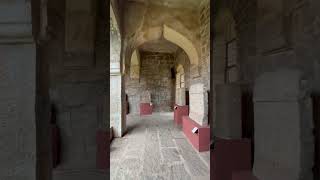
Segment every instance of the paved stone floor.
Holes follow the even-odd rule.
[[[140,117],[139,115],[131,115],[127,116],[127,134],[122,138],[118,138],[114,139],[111,145],[111,155],[110,153],[111,166],[110,170],[111,180],[196,180],[210,180],[210,152],[198,153],[187,140],[180,128],[173,124],[173,113],[154,113],[153,115]]]

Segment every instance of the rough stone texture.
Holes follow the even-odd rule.
[[[0,53],[3,55],[0,63],[0,77],[1,81],[0,86],[0,123],[1,121],[0,130],[1,137],[0,144],[0,179],[12,179],[23,180],[21,179],[34,180],[36,177],[36,116],[35,112],[36,94],[36,51],[34,43],[28,44],[7,45],[1,44],[0,47]]]
[[[189,114],[190,118],[196,122],[201,126],[204,126],[208,124],[208,120],[207,122],[208,116],[208,105],[204,103],[208,102],[207,101],[207,94],[208,93],[204,92],[204,88],[203,84],[199,83],[200,84],[195,84],[191,85],[190,90],[190,107]]]
[[[37,116],[36,112],[37,80],[36,72],[37,68],[37,56],[36,45],[33,40],[32,31],[31,3],[28,1],[17,1],[13,2],[5,1],[0,2],[0,52],[1,56],[0,65],[0,179],[15,180],[34,180],[38,177],[37,170],[37,159],[39,154],[37,151],[37,133],[36,124]]]
[[[255,159],[254,172],[258,179],[285,179],[289,180],[312,179],[313,155],[313,151],[312,130],[313,126],[312,117],[312,108],[310,98],[307,94],[306,83],[299,71],[293,70],[284,70],[286,69],[275,72],[265,73],[256,80],[255,93],[254,97],[255,105]],[[271,134],[267,132],[272,132]]]
[[[140,80],[130,80],[128,75],[126,78],[126,92],[129,97],[129,103],[130,113],[139,113],[139,106],[140,102],[144,102],[145,98],[141,99],[144,92],[149,92],[151,95],[151,102],[153,103],[154,109],[152,109],[156,112],[172,111],[174,102],[174,82],[171,76],[171,70],[174,66],[174,60],[172,54],[163,53],[141,52],[141,65]],[[148,99],[146,102],[150,102]]]
[[[102,179],[108,176],[106,171],[96,171],[96,133],[98,129],[109,130],[109,122],[106,121],[109,109],[106,105],[108,101],[106,71],[108,68],[106,61],[108,55],[105,50],[108,46],[105,23],[108,19],[104,9],[105,6],[100,4],[98,9],[90,9],[99,15],[95,19],[96,23],[82,24],[87,26],[81,30],[94,29],[94,33],[97,38],[89,41],[94,43],[93,51],[88,45],[83,36],[86,32],[81,33],[71,38],[77,42],[84,43],[75,47],[77,50],[70,53],[65,51],[65,46],[66,40],[70,34],[65,32],[67,24],[61,20],[66,19],[65,6],[66,1],[62,0],[56,1],[48,1],[48,15],[49,19],[48,23],[52,30],[50,38],[43,46],[43,57],[49,61],[50,85],[50,102],[56,106],[57,125],[60,129],[62,146],[61,158],[61,162],[56,169],[53,169],[53,180],[74,179]],[[89,1],[72,1],[77,4],[74,8],[88,7],[84,3]],[[86,16],[88,12],[82,11],[77,11],[80,15]],[[78,49],[85,49],[80,54]]]
[[[176,100],[176,104],[181,105],[185,105],[186,101],[185,97],[186,91],[188,91],[190,87],[190,80],[191,82],[190,73],[190,61],[186,53],[181,49],[180,49],[176,51],[175,58],[175,65],[177,73],[176,76],[176,92],[175,96]],[[184,88],[179,88],[179,77],[178,68],[183,69],[184,79]]]
[[[125,38],[131,44],[133,45],[128,47],[132,47],[132,51],[140,45],[146,42],[154,40],[159,40],[162,35],[161,31],[163,31],[163,25],[165,24],[169,27],[171,27],[191,41],[194,46],[197,50],[198,54],[200,54],[200,47],[199,49],[200,40],[197,36],[199,32],[200,17],[199,19],[198,16],[194,16],[194,14],[198,14],[198,6],[189,6],[187,9],[182,7],[178,8],[174,8],[167,5],[156,5],[150,1],[144,3],[138,2],[130,1],[125,4],[125,12],[124,16],[129,18],[124,18],[124,26],[126,27],[124,32]],[[126,56],[128,56],[127,63],[131,63],[129,61],[131,56],[131,52]],[[181,3],[180,6],[182,6],[186,3]]]
[[[200,30],[201,51],[200,56],[200,71],[203,83],[204,83],[205,90],[210,90],[210,0],[202,0],[200,3]]]
[[[166,50],[170,47],[167,42],[162,41],[165,39],[180,47],[175,54],[175,66],[182,65],[185,71],[185,90],[189,90],[190,85],[200,82],[204,84],[204,90],[205,92],[209,90],[210,54],[210,1],[204,0],[199,2],[196,6],[190,6],[186,7],[187,2],[182,3],[179,5],[172,1],[166,3],[163,1],[157,3],[150,1],[130,1],[125,4],[125,10],[124,17],[129,17],[124,19],[124,41],[126,42],[124,48],[125,52],[126,66],[126,73],[130,72],[130,67],[134,71],[139,68],[130,65],[131,55],[137,48],[149,46],[146,49],[156,49],[160,51]],[[179,95],[184,94],[183,89],[177,91],[176,98],[181,99]],[[139,97],[132,96],[128,98],[135,103]],[[138,112],[138,107],[134,106],[130,108],[133,112]],[[135,84],[139,81],[131,79],[126,79],[126,81],[131,81],[130,83]],[[208,100],[204,98],[204,104],[208,105]],[[180,44],[182,41],[189,43]],[[181,39],[178,43],[177,39]],[[195,53],[193,53],[195,48]]]
[[[304,0],[298,1],[274,0],[254,0],[236,1],[238,0],[226,1],[221,0],[214,3],[216,4],[213,16],[214,20],[213,55],[214,65],[211,82],[218,83],[225,83],[224,73],[225,69],[224,65],[226,57],[226,44],[225,40],[229,38],[228,32],[237,40],[237,58],[239,69],[239,78],[238,82],[247,85],[249,92],[257,91],[262,93],[257,97],[271,102],[256,103],[254,108],[256,112],[260,114],[258,120],[255,116],[255,122],[260,129],[255,128],[255,143],[259,144],[265,142],[267,145],[261,147],[268,157],[279,160],[282,167],[291,167],[295,165],[307,168],[311,166],[303,163],[309,162],[313,153],[309,150],[309,154],[306,158],[300,154],[295,154],[291,152],[301,147],[304,149],[313,149],[312,143],[313,138],[309,133],[309,126],[310,120],[308,107],[308,97],[305,101],[300,98],[307,96],[298,93],[302,92],[299,87],[300,82],[295,80],[296,73],[283,77],[281,73],[278,76],[270,77],[263,82],[273,83],[267,88],[259,84],[255,84],[257,77],[263,74],[283,69],[293,69],[304,75],[304,79],[308,81],[308,89],[313,93],[319,93],[319,51],[315,47],[319,46],[320,38],[319,32],[320,2]],[[274,173],[265,169],[269,166],[273,166],[265,159],[260,159],[255,166],[261,166],[258,169],[259,179],[297,179],[297,174],[298,170],[291,170],[292,174],[282,174],[281,177],[275,169]],[[277,152],[285,152],[287,141],[291,144],[296,143],[295,147],[290,149],[287,154],[283,155],[277,154]],[[309,170],[305,170],[307,175],[299,179],[307,179],[311,177],[308,174]],[[302,163],[303,165],[298,165],[300,160],[307,161]],[[262,88],[253,89],[254,85]],[[279,134],[274,135],[274,128]],[[286,132],[291,136],[282,135]],[[276,161],[274,167],[279,167]],[[284,173],[288,169],[283,169]],[[308,132],[299,132],[303,130]],[[264,174],[263,169],[267,171]],[[303,142],[307,144],[299,144]],[[270,150],[271,146],[274,150]]]
[[[208,162],[210,158],[210,154],[198,153],[192,146],[181,132],[180,128],[175,126],[172,117],[173,117],[172,113],[155,113],[151,116],[145,117],[141,117],[137,115],[128,115],[128,133],[122,138],[115,138],[111,145],[111,180],[128,179],[144,179],[149,180],[154,179],[169,180],[181,180],[200,179],[209,180],[210,175]]]
[[[65,0],[65,6],[66,10],[65,19],[66,24],[65,27],[65,50],[70,53],[77,53],[81,52],[92,53],[94,52],[95,44],[95,33],[96,7],[96,1],[86,0],[77,1],[71,0]]]
[[[121,95],[122,89],[121,91],[122,85],[122,76],[119,74],[114,74],[110,76],[110,97],[112,97],[110,100],[110,104],[111,102],[112,106],[110,106],[110,127],[114,128],[113,129],[113,135],[116,137],[121,137],[124,132],[124,127],[123,129],[124,124],[122,114],[123,108],[121,102]]]
[[[125,130],[125,111],[124,91],[123,89],[124,85],[124,81],[123,76],[121,72],[122,67],[121,66],[121,39],[119,27],[119,24],[117,20],[117,14],[114,13],[114,8],[110,8],[110,45],[111,43],[110,50],[110,98],[110,104],[113,104],[110,107],[110,125],[113,129],[113,135],[116,137],[121,137]]]
[[[215,123],[215,127],[214,132],[215,136],[222,138],[233,139],[238,139],[242,137],[242,133],[241,104],[241,87],[236,84],[228,84],[222,85],[216,85],[216,96],[217,94],[216,103],[218,107],[219,107],[214,115],[216,120]]]

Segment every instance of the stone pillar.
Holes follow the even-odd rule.
[[[185,106],[186,104],[186,89],[184,88],[176,88],[176,104],[180,106]]]
[[[313,124],[312,121],[312,108],[311,101],[306,88],[306,80],[303,80],[300,72],[295,70],[278,70],[280,71],[264,73],[256,79],[254,91],[255,141],[255,156],[254,173],[259,180],[312,180],[313,153],[314,145],[312,133]]]
[[[191,119],[198,123],[200,126],[204,126],[208,125],[208,110],[207,97],[207,93],[204,89],[204,85],[200,83],[196,84],[191,85],[190,90],[190,111],[189,115]]]
[[[123,101],[122,103],[123,97],[122,98],[123,90],[122,91],[123,84],[123,78],[121,74],[120,67],[120,63],[111,63],[110,68],[110,125],[113,129],[114,136],[116,137],[120,137],[123,135],[125,128],[125,120],[123,116],[123,112],[126,110],[123,107]]]
[[[216,107],[215,120],[216,118],[215,128],[214,132],[217,137],[231,139],[238,139],[242,137],[242,130],[241,107],[241,89],[240,85],[234,84],[222,84],[216,86]]]
[[[37,171],[36,164],[36,112],[35,108],[36,100],[36,48],[32,34],[31,1],[0,1],[0,52],[1,56],[0,61],[0,179],[31,180],[35,180]]]

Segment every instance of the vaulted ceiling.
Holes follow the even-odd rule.
[[[154,52],[167,53],[175,53],[179,48],[178,46],[166,40],[162,39],[160,40],[152,41],[145,43],[139,47],[139,50],[144,51]]]

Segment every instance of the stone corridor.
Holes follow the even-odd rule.
[[[174,125],[172,113],[155,113],[152,115],[139,117],[139,115],[128,115],[127,120],[127,132],[123,138],[114,138],[111,145],[110,164],[111,180],[141,180],[153,179],[166,180],[186,180],[190,179],[199,180],[210,180],[210,153],[209,152],[198,153],[187,140],[182,131],[181,128]]]

